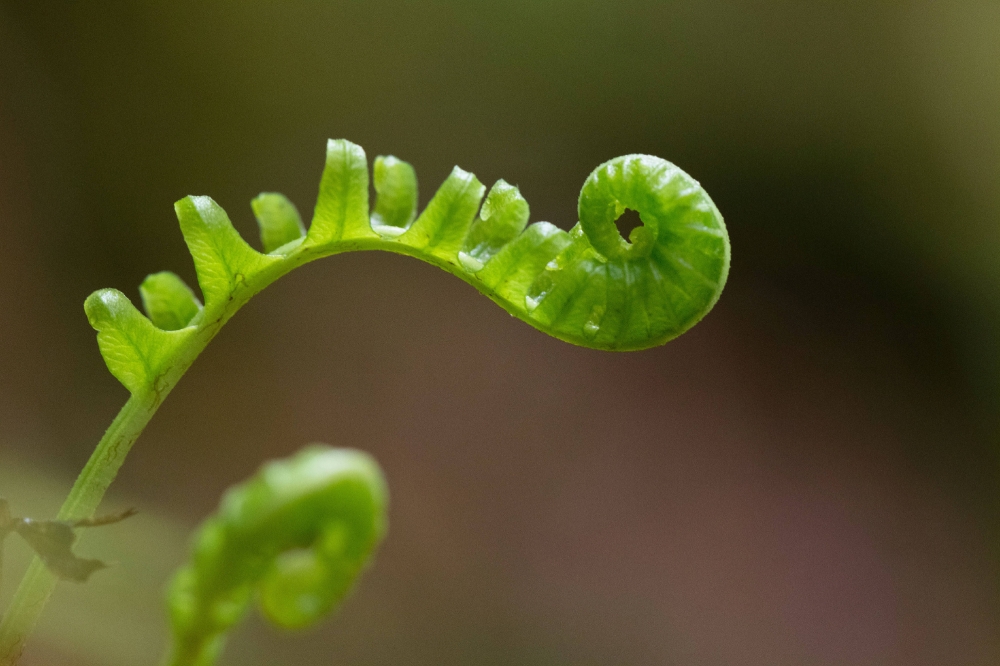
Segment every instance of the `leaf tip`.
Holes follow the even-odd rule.
[[[166,331],[177,330],[188,326],[201,311],[203,306],[192,291],[178,275],[168,271],[148,275],[140,285],[139,289],[145,312],[152,322],[159,328]]]
[[[272,253],[279,248],[305,236],[306,230],[296,207],[288,198],[279,193],[263,192],[251,201],[251,207],[259,226],[262,245],[265,253]]]
[[[107,327],[108,322],[125,308],[131,306],[131,302],[125,294],[113,288],[104,288],[94,292],[85,300],[84,307],[86,315],[91,326],[96,330],[100,331]]]

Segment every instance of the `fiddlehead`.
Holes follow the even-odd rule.
[[[727,278],[730,255],[728,236],[720,214],[701,186],[677,167],[656,157],[637,155],[619,157],[600,166],[587,178],[579,199],[579,223],[569,233],[543,221],[526,227],[530,208],[517,189],[502,180],[495,184],[480,207],[485,188],[474,175],[456,167],[421,214],[416,216],[417,186],[413,167],[393,157],[379,157],[374,164],[374,185],[378,196],[373,214],[369,214],[367,161],[362,148],[343,140],[330,142],[313,221],[307,232],[294,206],[280,194],[263,194],[252,202],[266,254],[255,251],[236,232],[222,208],[208,197],[185,197],[174,206],[193,258],[205,305],[172,273],[150,275],[140,288],[148,317],[141,314],[120,291],[105,289],[87,299],[86,309],[110,371],[133,392],[160,395],[232,314],[254,294],[291,269],[313,259],[352,250],[378,249],[411,255],[442,267],[470,283],[513,315],[554,336],[579,345],[608,350],[640,349],[663,343],[690,328],[714,306]],[[643,222],[626,242],[613,222],[628,208],[638,211]]]
[[[330,612],[345,596],[382,539],[386,528],[387,490],[377,462],[360,451],[312,445],[290,458],[266,463],[254,477],[226,492],[218,512],[203,523],[194,539],[191,562],[178,572],[167,594],[174,642],[165,662],[169,666],[207,666],[214,663],[223,646],[225,634],[242,618],[256,592],[262,612],[273,622],[284,629],[306,627]]]

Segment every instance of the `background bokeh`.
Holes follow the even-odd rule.
[[[324,1],[2,2],[0,18],[0,492],[23,514],[49,517],[127,394],[105,370],[81,306],[90,291],[112,285],[134,297],[145,274],[167,268],[195,280],[170,204],[186,194],[211,194],[249,240],[256,236],[248,201],[262,190],[282,191],[307,214],[314,202],[327,137],[347,137],[374,155],[392,153],[416,165],[424,203],[455,163],[490,183],[501,177],[520,186],[536,219],[572,226],[578,189],[593,166],[615,155],[644,151],[673,160],[702,182],[726,217],[735,251],[729,285],[716,309],[697,328],[661,349],[626,355],[571,348],[513,319],[461,281],[410,258],[366,252],[325,260],[298,270],[260,295],[232,321],[175,390],[130,457],[105,507],[137,506],[142,516],[87,538],[81,550],[119,563],[84,586],[61,585],[23,662],[27,666],[155,665],[165,639],[161,587],[184,556],[187,535],[228,487],[262,463],[315,440],[369,449],[384,465],[393,495],[390,535],[374,566],[338,617],[305,634],[284,635],[253,618],[234,636],[224,664],[772,666],[997,664],[1000,659],[1000,487],[996,454],[1000,431],[1000,5],[994,0],[878,2],[555,0],[344,2]],[[2,597],[8,598],[26,549],[12,539]]]

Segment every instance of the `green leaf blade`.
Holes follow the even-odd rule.
[[[348,141],[331,139],[328,143],[326,161],[315,211],[307,236],[307,243],[316,247],[323,247],[342,239],[374,238],[378,237],[371,228],[369,217],[369,181],[366,155],[361,147]]]
[[[278,249],[305,236],[306,231],[298,211],[292,202],[280,193],[262,193],[250,203],[260,229],[261,240],[265,253],[273,253]]]
[[[185,284],[181,278],[172,272],[165,271],[147,276],[139,288],[145,312],[155,326],[167,332],[187,327],[202,312],[202,305],[191,289]]]
[[[233,226],[226,213],[214,200],[206,196],[188,196],[176,203],[175,208],[184,237],[194,261],[199,284],[205,299],[205,308],[215,311],[223,309],[228,302],[236,297],[238,292],[246,289],[251,278],[268,265],[281,259],[262,255],[247,244]]]
[[[416,217],[418,192],[416,173],[411,165],[392,156],[378,156],[375,161],[373,172],[376,195],[376,206],[371,218],[372,229],[384,238],[396,238],[407,230]]]
[[[431,255],[452,263],[457,263],[460,250],[475,216],[485,190],[484,186],[474,175],[456,166],[435,194],[425,209],[406,233],[399,237],[399,242],[414,248],[424,250]]]
[[[538,222],[531,225],[511,242],[501,248],[476,276],[481,283],[512,303],[519,310],[518,314],[526,318],[534,308],[525,303],[529,288],[543,271],[548,263],[557,257],[573,241],[568,233],[547,222]]]
[[[133,394],[146,394],[158,391],[157,382],[169,366],[178,347],[191,334],[191,329],[168,332],[157,328],[149,319],[139,312],[125,295],[115,289],[104,289],[93,293],[85,302],[85,310],[91,326],[98,331],[98,344],[110,372]]]
[[[484,202],[479,216],[472,224],[459,257],[464,267],[471,272],[479,271],[501,248],[519,235],[526,227],[530,214],[529,205],[520,193],[518,188],[501,179],[494,184]]]

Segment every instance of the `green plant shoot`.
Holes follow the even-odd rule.
[[[409,255],[436,265],[469,283],[514,316],[555,337],[582,346],[604,350],[638,350],[665,343],[693,326],[714,306],[726,282],[730,263],[730,246],[724,220],[704,189],[681,169],[655,156],[629,155],[605,162],[586,179],[578,202],[579,223],[567,232],[545,221],[528,225],[529,206],[516,187],[499,180],[482,201],[486,189],[474,175],[456,166],[418,217],[416,176],[412,166],[393,157],[378,157],[374,166],[375,208],[370,211],[368,162],[363,149],[345,140],[330,140],[313,219],[307,230],[293,204],[280,194],[263,193],[251,203],[260,228],[263,254],[242,239],[221,207],[208,196],[188,196],[174,204],[180,226],[194,262],[203,303],[181,279],[168,271],[148,276],[140,288],[145,315],[120,291],[102,288],[85,301],[86,312],[109,370],[132,393],[78,478],[58,516],[61,521],[91,517],[142,429],[193,361],[242,305],[279,277],[314,259],[355,250],[383,250]],[[14,664],[57,579],[36,559],[25,576],[0,627],[0,666]],[[614,223],[628,208],[637,211],[643,224],[623,239]]]
[[[202,524],[195,537],[191,562],[178,572],[169,590],[168,598],[174,641],[164,663],[168,666],[211,666],[221,651],[226,633],[242,618],[256,592],[262,612],[276,625],[291,629],[306,627],[330,612],[346,595],[384,535],[386,527],[387,490],[378,464],[364,452],[313,445],[288,459],[269,462],[252,479],[227,491],[217,513]]]

